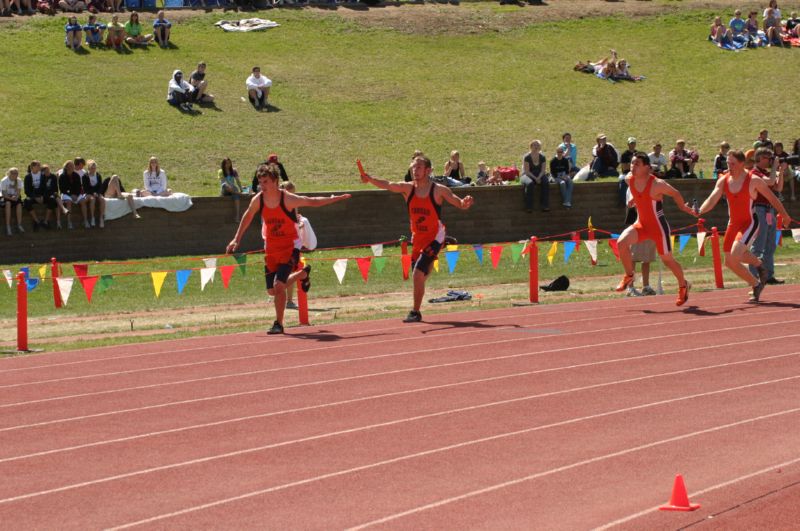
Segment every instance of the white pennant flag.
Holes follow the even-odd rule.
[[[791,229],[792,235],[793,238],[795,242],[800,243],[800,229]]]
[[[58,277],[57,280],[61,298],[64,305],[66,306],[73,286],[74,278],[68,278]]]
[[[345,275],[348,263],[348,259],[338,259],[333,263],[333,268],[340,284],[342,284],[343,279]]]
[[[9,270],[3,270],[3,274],[8,284],[9,288],[13,288],[13,275],[11,271]]]
[[[583,241],[590,255],[591,259],[595,262],[597,261],[597,240],[585,240]]]
[[[698,252],[702,249],[706,236],[706,232],[698,232],[697,235],[698,248]]]
[[[209,267],[200,269],[201,285],[201,290],[202,292],[209,281],[213,281],[213,277],[216,269],[215,267]]]
[[[375,244],[371,245],[372,252],[374,256],[378,257],[382,256],[383,250],[383,244]]]
[[[213,284],[214,280],[214,274],[213,274],[217,266],[217,258],[204,258],[203,261],[206,267],[212,269],[212,271],[210,280]]]

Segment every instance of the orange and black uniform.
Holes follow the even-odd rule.
[[[263,192],[260,193],[261,213],[263,224],[263,233],[265,237],[265,276],[268,290],[273,287],[275,279],[285,283],[299,261],[300,240],[296,226],[297,220],[296,211],[286,209],[284,191],[281,190],[280,201],[277,207],[271,208],[266,205]]]
[[[740,190],[735,193],[731,192],[730,187],[731,175],[726,173],[723,177],[723,189],[728,203],[729,219],[725,234],[723,248],[724,252],[730,252],[735,241],[740,240],[749,247],[758,232],[759,227],[758,219],[754,214],[754,202],[750,194],[750,186],[752,175],[749,171],[743,180]]]
[[[416,195],[417,187],[415,183],[414,189],[407,199],[407,204],[413,241],[412,254],[412,260],[415,269],[419,269],[426,274],[430,272],[430,267],[438,255],[444,240],[445,228],[441,220],[441,206],[435,202],[434,195],[436,184],[431,182],[430,191],[426,196],[421,197]]]
[[[632,178],[629,187],[633,197],[638,216],[634,226],[637,231],[639,242],[649,239],[654,241],[659,255],[671,252],[670,227],[664,216],[662,202],[651,197],[651,190],[656,179],[655,175],[650,175],[646,185],[642,192],[637,191],[634,181]]]

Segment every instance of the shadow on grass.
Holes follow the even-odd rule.
[[[197,103],[197,105],[204,109],[208,109],[217,112],[224,112],[223,109],[219,108],[216,104],[215,102],[200,102],[202,103]]]

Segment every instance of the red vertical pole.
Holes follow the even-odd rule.
[[[59,266],[57,261],[54,256],[51,260],[51,275],[53,287],[54,304],[56,309],[61,308],[63,303],[60,294],[60,288],[59,290],[57,279],[59,275]]]
[[[296,284],[296,288],[298,303],[298,311],[299,323],[302,325],[309,325],[308,300],[308,296],[306,292],[301,289],[299,281]],[[305,265],[301,258],[298,268],[302,269]]]
[[[719,245],[719,236],[717,227],[712,227],[712,234],[711,239],[713,263],[716,288],[720,289],[724,289],[721,255]]]
[[[698,234],[702,233],[706,233],[706,228],[705,230],[704,224],[705,220],[699,217],[698,222]],[[703,244],[700,248],[699,251],[699,256],[705,256],[705,240]]]
[[[538,284],[538,256],[537,237],[530,237],[529,250],[529,299],[531,303],[538,303],[538,293],[539,289]]]
[[[401,245],[401,266],[404,280],[408,280],[410,267],[407,267],[406,264],[410,264],[410,259],[408,256],[408,247],[407,239],[404,235],[400,237]]]
[[[24,273],[20,272],[17,276],[17,351],[28,351],[27,313],[27,285]]]

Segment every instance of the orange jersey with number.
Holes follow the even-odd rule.
[[[644,189],[640,193],[635,186],[635,180],[631,178],[629,186],[636,208],[638,216],[634,225],[638,234],[638,241],[649,239],[655,241],[659,256],[671,252],[670,229],[664,215],[662,201],[656,199],[651,195],[652,187],[656,179],[655,175],[650,175]]]
[[[296,211],[286,209],[284,198],[284,192],[281,190],[280,202],[276,207],[272,208],[267,206],[262,191],[261,202],[261,214],[264,225],[263,233],[265,241],[265,246],[271,249],[285,248],[289,247],[293,248],[299,237],[296,226],[297,220]]]
[[[416,186],[407,201],[410,223],[410,228],[416,242],[418,238],[422,240],[433,240],[441,228],[441,205],[437,205],[434,199],[434,192],[436,184],[431,183],[430,191],[427,196],[419,197],[416,193],[417,189]]]

